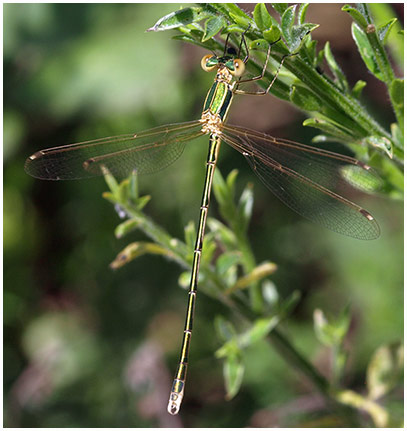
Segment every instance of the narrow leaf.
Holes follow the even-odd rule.
[[[267,30],[263,31],[263,36],[266,41],[270,43],[276,43],[279,39],[281,37],[281,33],[278,27],[277,26],[273,26],[270,30]],[[266,49],[269,47],[267,46],[265,49]]]
[[[214,13],[202,7],[188,7],[171,13],[163,17],[156,22],[151,28],[147,29],[147,31],[163,31],[172,29],[187,25],[193,23],[198,22],[215,15]]]
[[[192,250],[194,246],[195,242],[196,235],[196,231],[194,222],[190,221],[185,227],[184,230],[184,234],[185,242],[188,248]]]
[[[375,400],[384,396],[399,383],[402,383],[402,377],[403,359],[404,355],[403,350],[403,346],[399,344],[381,346],[374,354],[368,366],[367,373],[367,385],[369,393],[369,398]]]
[[[377,33],[380,41],[384,44],[387,42],[387,39],[391,30],[396,22],[397,22],[397,18],[393,18],[388,22],[377,29]]]
[[[348,84],[346,78],[341,69],[337,63],[332,53],[330,46],[329,41],[325,44],[324,50],[325,58],[332,72],[336,79],[336,81],[341,89],[344,91],[348,91]]]
[[[243,380],[244,370],[244,366],[239,357],[234,355],[234,356],[231,355],[225,360],[224,365],[224,376],[226,391],[226,399],[231,400],[238,392],[241,386]]]
[[[119,239],[131,232],[135,230],[139,225],[139,221],[135,219],[129,219],[122,223],[117,226],[115,230],[115,237]]]
[[[254,199],[253,194],[253,188],[251,184],[248,185],[244,190],[240,198],[237,208],[238,213],[239,221],[243,226],[246,232],[250,219],[251,219]]]
[[[204,35],[202,39],[202,43],[210,39],[216,35],[226,24],[226,20],[221,16],[215,16],[217,17],[212,17],[208,19],[205,23],[205,31]]]
[[[367,84],[365,81],[359,80],[358,80],[354,86],[351,91],[351,93],[354,97],[358,99],[360,96],[363,89]]]
[[[344,5],[341,10],[349,13],[354,20],[360,27],[364,29],[367,27],[368,23],[363,15],[356,9],[355,8],[348,5]]]
[[[286,3],[272,3],[272,7],[281,15],[283,15],[287,8],[288,8],[288,4]]]
[[[321,130],[337,138],[342,142],[353,142],[354,138],[352,133],[344,130],[344,129],[335,123],[326,119],[322,118],[309,118],[305,120],[302,125],[316,128]]]
[[[174,257],[172,252],[157,244],[148,242],[135,242],[130,244],[121,251],[110,265],[111,269],[117,269],[121,267],[140,256],[146,254],[166,255],[169,257]]]
[[[298,14],[298,24],[300,25],[305,23],[307,8],[308,10],[309,3],[301,3],[299,7]]]
[[[389,91],[392,102],[395,105],[400,109],[404,109],[404,81],[403,79],[395,78],[391,83]]]
[[[235,337],[236,337],[237,334],[233,324],[222,316],[217,316],[216,315],[214,325],[215,323],[215,329],[220,339],[224,341],[228,341]]]
[[[254,20],[257,26],[260,31],[264,31],[270,29],[272,26],[272,21],[269,13],[264,3],[258,3],[255,7],[253,14]]]
[[[190,281],[191,275],[189,271],[183,271],[178,278],[178,282],[179,286],[186,290],[189,288]]]
[[[352,36],[355,41],[358,48],[360,54],[368,69],[373,73],[375,77],[384,82],[384,78],[382,74],[376,61],[375,54],[367,37],[365,32],[363,32],[359,26],[352,22]]]
[[[217,273],[222,277],[225,277],[226,274],[231,268],[236,266],[241,260],[241,253],[236,251],[234,252],[226,252],[224,253],[217,259],[216,264]]]
[[[280,321],[280,315],[273,315],[275,316],[264,318],[258,318],[253,324],[250,329],[246,331],[242,334],[238,336],[238,343],[241,348],[246,348],[251,345],[263,339],[277,326]]]
[[[293,5],[286,9],[282,16],[281,21],[281,23],[282,33],[288,45],[290,46],[292,41],[291,36],[291,30],[293,26],[294,22],[296,5]]]
[[[307,23],[300,26],[293,26],[291,30],[291,35],[289,44],[290,50],[293,53],[298,51],[298,50],[306,39],[306,36],[315,29],[319,27],[319,25],[317,24]]]
[[[244,289],[248,287],[253,283],[262,279],[272,274],[276,271],[277,267],[275,263],[270,262],[266,262],[261,264],[256,267],[248,274],[238,279],[235,285],[230,288],[225,293],[230,294],[238,290]]]

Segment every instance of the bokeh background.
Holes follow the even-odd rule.
[[[225,402],[221,364],[212,354],[222,344],[215,338],[214,317],[228,311],[204,295],[199,297],[186,396],[179,418],[166,414],[169,387],[178,357],[187,295],[177,284],[181,268],[159,257],[145,256],[114,272],[108,265],[130,241],[145,239],[139,231],[118,241],[112,232],[120,221],[112,206],[100,195],[108,188],[102,179],[66,182],[41,182],[24,174],[24,159],[38,149],[99,137],[138,131],[159,125],[198,118],[212,76],[200,69],[200,58],[207,52],[171,39],[171,32],[145,33],[161,16],[178,8],[173,4],[4,4],[4,16],[4,226],[4,425],[16,427],[107,427],[178,426],[209,427],[306,425],[323,426],[316,418],[321,401],[308,381],[289,367],[267,343],[258,343],[245,353],[247,367],[241,392],[231,401]],[[239,168],[239,191],[249,181],[254,183],[255,202],[250,237],[258,262],[268,259],[278,264],[278,271],[271,278],[283,298],[298,288],[303,297],[283,329],[297,347],[324,374],[329,374],[329,352],[315,338],[312,316],[315,307],[336,315],[349,303],[353,319],[348,339],[349,365],[345,385],[363,393],[368,362],[377,347],[403,339],[403,204],[378,196],[365,196],[357,201],[374,214],[383,229],[380,239],[369,242],[353,240],[314,226],[293,213],[261,185],[241,156],[224,145],[219,166],[224,176],[234,168]],[[204,140],[189,145],[172,169],[140,179],[141,192],[153,196],[146,212],[176,237],[182,237],[185,224],[197,219],[207,150]],[[384,87],[367,73],[351,38],[350,19],[339,4],[312,4],[308,13],[309,21],[321,24],[313,34],[321,45],[327,40],[352,84],[361,78],[368,82],[362,101],[386,128],[393,120]],[[271,96],[261,98],[237,96],[228,121],[308,144],[316,131],[302,127],[303,114]],[[216,204],[212,205],[211,214],[218,217]],[[395,10],[402,19],[402,9]]]

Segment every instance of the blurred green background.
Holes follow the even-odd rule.
[[[38,149],[94,138],[137,131],[172,122],[197,119],[213,76],[202,72],[199,61],[206,52],[171,39],[169,33],[145,33],[146,29],[178,6],[171,4],[4,4],[4,229],[4,422],[10,427],[96,427],[189,426],[194,427],[281,426],[289,415],[293,425],[305,426],[319,408],[305,402],[317,395],[308,381],[291,369],[265,342],[246,351],[247,367],[241,392],[231,402],[225,402],[221,364],[212,353],[221,345],[215,336],[213,317],[228,311],[202,294],[198,301],[185,400],[179,418],[166,414],[170,383],[178,357],[187,295],[178,286],[179,267],[159,257],[145,256],[114,272],[107,266],[129,241],[145,238],[137,232],[122,240],[115,239],[113,231],[120,220],[113,207],[100,196],[108,188],[102,179],[66,182],[41,182],[24,174],[24,159]],[[358,202],[375,215],[383,231],[378,241],[366,242],[346,238],[308,223],[284,206],[256,180],[242,156],[223,145],[219,166],[224,175],[238,167],[240,191],[249,180],[255,184],[255,206],[249,234],[259,263],[266,259],[276,262],[279,269],[272,279],[282,297],[299,288],[303,297],[293,316],[284,325],[284,331],[324,375],[329,373],[329,353],[314,338],[312,315],[316,307],[336,316],[347,303],[351,305],[352,325],[348,339],[349,363],[346,385],[358,391],[364,391],[366,367],[373,353],[381,345],[403,339],[403,204],[379,197],[358,196]],[[141,193],[153,195],[146,212],[175,236],[181,237],[186,222],[197,219],[207,150],[205,140],[191,143],[180,160],[168,170],[140,179]],[[310,5],[308,19],[321,25],[313,35],[322,44],[328,39],[337,59],[352,83],[362,78],[368,82],[363,101],[385,126],[393,121],[384,88],[366,72],[350,36],[350,19],[337,5]],[[315,132],[300,125],[305,116],[271,96],[261,98],[237,96],[228,121],[308,144]],[[218,216],[215,203],[211,209],[212,216]]]

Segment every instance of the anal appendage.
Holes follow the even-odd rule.
[[[171,392],[167,409],[170,414],[174,415],[178,414],[180,409],[184,393],[184,382],[181,381],[177,379],[175,379],[173,383],[173,387]]]

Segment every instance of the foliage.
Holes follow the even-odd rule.
[[[299,292],[295,291],[286,299],[280,298],[274,286],[266,277],[273,274],[277,268],[275,264],[267,261],[256,265],[247,234],[247,230],[252,213],[253,199],[251,187],[246,187],[239,198],[235,199],[235,184],[237,171],[232,171],[225,180],[217,169],[213,186],[216,199],[225,222],[209,218],[208,223],[211,232],[205,236],[203,256],[201,266],[200,291],[223,303],[237,316],[245,316],[245,328],[239,331],[232,322],[222,316],[218,316],[215,321],[216,330],[223,345],[215,353],[216,357],[223,360],[226,399],[230,400],[239,392],[243,379],[245,367],[243,362],[244,350],[263,339],[267,339],[274,344],[285,360],[311,379],[315,386],[331,404],[336,414],[343,414],[346,410],[341,404],[367,412],[377,427],[388,426],[391,422],[388,411],[377,403],[378,398],[387,394],[399,383],[402,347],[398,345],[393,348],[396,357],[393,361],[385,356],[389,347],[381,347],[382,355],[376,354],[368,371],[369,394],[365,396],[340,386],[348,356],[344,343],[350,324],[350,308],[346,307],[338,318],[329,322],[321,310],[314,310],[315,332],[318,340],[332,350],[332,375],[330,381],[321,375],[278,329],[278,325],[289,316],[299,300]],[[137,178],[135,174],[120,184],[107,172],[105,178],[111,190],[103,196],[114,204],[118,212],[125,214],[126,220],[118,225],[115,232],[118,239],[138,228],[152,239],[153,243],[133,242],[120,252],[111,266],[116,269],[146,253],[164,256],[187,269],[192,263],[193,240],[197,232],[192,223],[186,227],[184,241],[175,239],[142,211],[150,197],[138,195]],[[188,288],[189,270],[180,277],[181,287]],[[355,420],[350,413],[345,412],[349,422]],[[387,372],[379,371],[386,368]]]
[[[264,53],[270,44],[272,48],[272,58],[279,64],[286,55],[284,66],[289,73],[280,74],[270,91],[279,98],[289,101],[310,115],[303,125],[319,129],[323,133],[316,137],[316,141],[333,140],[351,145],[354,151],[383,173],[386,183],[384,190],[389,195],[401,197],[403,188],[402,164],[403,160],[403,129],[404,125],[403,80],[396,78],[384,47],[392,28],[397,20],[393,18],[376,29],[367,4],[358,4],[356,8],[346,5],[341,9],[350,14],[354,20],[352,34],[359,51],[367,67],[375,77],[385,83],[397,122],[392,124],[390,130],[386,130],[374,119],[360,102],[361,93],[367,82],[359,81],[351,87],[335,59],[328,41],[323,50],[317,51],[316,41],[312,39],[312,33],[319,25],[305,22],[308,4],[287,6],[284,2],[272,5],[280,18],[280,22],[270,15],[264,4],[256,4],[252,18],[236,5],[215,3],[179,10],[161,18],[149,31],[160,31],[176,29],[182,34],[173,38],[213,50],[222,51],[224,47],[222,42],[213,38],[218,34],[230,34],[237,47],[239,35],[244,34],[248,41],[250,50],[260,50],[256,57],[264,62]],[[247,68],[256,75],[261,71],[261,66],[250,58]],[[271,72],[267,71],[266,78],[258,84],[265,89],[272,78]],[[334,79],[321,70],[324,58]]]
[[[382,227],[382,238],[366,245],[303,223],[259,187],[243,186],[252,177],[244,171],[216,177],[212,214],[218,209],[225,221],[209,218],[199,290],[209,296],[198,304],[194,343],[184,408],[176,420],[165,412],[169,383],[178,354],[185,292],[174,288],[176,278],[183,289],[187,286],[196,226],[188,221],[196,215],[194,203],[201,187],[202,146],[190,146],[179,163],[182,169],[168,170],[157,178],[147,177],[142,185],[155,199],[138,195],[136,177],[119,184],[109,177],[110,192],[104,196],[117,207],[118,214],[102,199],[95,199],[104,189],[100,181],[89,181],[51,184],[34,180],[23,173],[24,158],[38,149],[92,138],[146,129],[172,121],[195,119],[207,83],[189,59],[194,58],[187,44],[171,42],[165,33],[144,33],[145,27],[175,6],[147,4],[5,4],[4,9],[4,415],[8,427],[91,427],[196,426],[200,427],[263,426],[264,417],[274,426],[400,426],[402,415],[400,399],[402,349],[397,340],[402,337],[402,228],[400,203],[369,198]],[[273,17],[264,5],[256,6],[253,18],[232,4],[183,8],[190,21],[178,29],[180,13],[172,13],[176,38],[222,51],[225,21],[235,45],[239,45],[241,33],[247,30],[251,58],[248,68],[254,74],[260,70],[267,48],[282,34],[282,40],[272,46],[273,63],[267,73],[268,81],[287,51],[299,53],[288,58],[271,92],[305,110],[311,106],[310,125],[323,127],[321,137],[349,143],[357,155],[377,167],[385,182],[385,192],[399,198],[402,185],[400,169],[402,130],[395,122],[389,132],[377,125],[358,98],[370,93],[362,80],[351,86],[332,54],[337,52],[334,39],[315,55],[310,31],[316,26],[305,21],[306,5],[295,8],[276,3]],[[374,21],[386,15],[380,34],[396,65],[400,63],[400,28],[387,4],[371,4]],[[239,163],[224,149],[221,164],[226,169]],[[400,81],[393,83],[393,103],[399,104]],[[322,58],[328,62],[331,78],[321,74]],[[119,216],[124,216],[113,237],[110,229]],[[223,365],[227,402],[224,398],[220,361]],[[107,263],[120,248],[117,258],[109,269]],[[373,70],[380,74],[379,63],[370,61]],[[383,123],[390,117],[380,105]],[[206,17],[201,29],[196,20]],[[248,109],[245,114],[249,122],[253,116]],[[314,326],[310,317],[316,308]],[[274,354],[270,342],[281,355]]]

